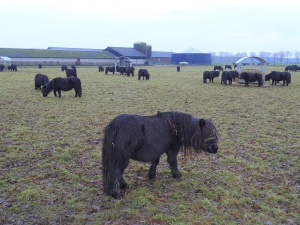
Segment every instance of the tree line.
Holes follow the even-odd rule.
[[[293,53],[289,51],[282,51],[273,53],[269,52],[260,52],[258,55],[254,52],[250,52],[249,55],[245,52],[244,52],[233,54],[229,52],[224,52],[222,51],[218,53],[218,54],[214,52],[209,52],[212,56],[212,61],[215,62],[228,62],[233,60],[237,60],[241,58],[250,56],[251,57],[257,57],[257,56],[264,59],[268,62],[272,61],[273,63],[277,62],[282,63],[284,62],[289,63],[292,58],[293,54],[297,63],[299,62],[300,56],[300,51],[297,51]]]

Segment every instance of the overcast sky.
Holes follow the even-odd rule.
[[[152,51],[166,51],[181,52],[191,47],[204,52],[229,52],[233,54],[244,52],[248,53],[253,52],[270,52],[289,51],[293,53],[300,50],[300,1],[292,0],[251,0],[247,1],[241,0],[207,0],[203,1],[191,0],[172,1],[162,0],[129,0],[125,1],[115,0],[96,0],[71,1],[59,0],[13,0],[1,1],[0,26],[0,48],[34,48],[45,49],[49,47],[60,47],[104,49],[109,46],[116,47],[133,47],[134,42],[145,42],[152,47]]]

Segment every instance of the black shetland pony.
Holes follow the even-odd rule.
[[[223,71],[223,67],[221,66],[214,66],[214,71],[218,70]]]
[[[177,72],[180,72],[180,66],[177,66]]]
[[[114,75],[115,71],[115,67],[113,66],[111,67],[107,67],[106,66],[105,71],[106,76],[108,72],[112,72]]]
[[[58,77],[51,80],[43,86],[42,87],[42,93],[45,98],[53,89],[55,97],[57,97],[56,91],[57,92],[58,92],[60,98],[61,96],[61,91],[69,91],[73,89],[75,90],[75,97],[81,97],[82,93],[81,82],[79,78],[75,77],[70,77],[64,78]]]
[[[104,128],[104,137],[102,153],[102,170],[103,188],[104,194],[109,195],[117,199],[121,197],[120,189],[128,188],[123,176],[124,171],[129,164],[129,160],[131,159],[143,162],[152,162],[148,174],[149,179],[154,179],[156,176],[156,168],[159,163],[161,155],[167,153],[167,160],[171,168],[172,176],[176,179],[180,179],[181,175],[177,166],[177,156],[181,146],[186,156],[187,151],[193,148],[197,152],[204,151],[208,153],[217,153],[218,147],[218,133],[213,123],[209,120],[196,118],[188,114],[177,112],[158,112],[157,115],[150,116],[146,116],[123,114],[116,117]]]
[[[77,71],[75,67],[75,69],[73,68],[69,69],[65,69],[66,73],[66,77],[72,77],[70,76],[77,77]]]
[[[250,81],[251,82],[256,82],[257,80],[258,84],[258,87],[262,86],[262,75],[258,73],[252,73],[246,72],[242,72],[240,76],[240,78],[244,79],[245,81],[245,87],[249,86]]]
[[[207,83],[207,79],[209,79],[209,83],[211,83],[212,81],[212,84],[215,77],[219,77],[220,73],[220,71],[205,71],[203,74],[203,83]]]
[[[280,82],[278,81],[283,81],[283,85],[281,86],[289,86],[287,85],[291,83],[291,74],[288,72],[282,72],[272,71],[272,72],[266,75],[265,77],[265,81],[272,80],[272,85],[278,85],[276,84]]]
[[[144,79],[149,80],[150,79],[150,75],[147,69],[139,69],[138,74],[138,80],[142,79],[141,78],[142,76],[144,81]]]
[[[35,89],[36,91],[37,89],[41,90],[41,86],[47,84],[45,83],[49,82],[49,78],[45,75],[38,73],[40,74],[36,74],[34,83]]]
[[[228,69],[232,69],[231,65],[225,65],[225,71],[228,67]]]
[[[98,71],[100,72],[104,72],[104,67],[102,66],[98,66]]]
[[[232,75],[233,75],[231,72],[227,71],[223,71],[221,77],[221,85],[223,84],[227,85],[227,80],[230,86],[232,83],[232,79],[233,79]]]

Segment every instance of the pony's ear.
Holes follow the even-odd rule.
[[[204,119],[200,119],[199,122],[200,127],[204,127],[206,124],[205,120]]]

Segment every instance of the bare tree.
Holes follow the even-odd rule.
[[[275,63],[279,56],[279,53],[277,52],[272,54],[273,56],[273,60],[275,66]]]
[[[246,52],[242,52],[241,55],[241,57],[247,57],[248,56]]]
[[[259,57],[263,58],[266,57],[266,52],[260,52],[259,55]]]
[[[282,63],[285,56],[285,52],[284,51],[280,51],[279,54],[280,63]]]
[[[272,57],[272,53],[268,52],[266,52],[266,56],[264,57],[267,57],[269,63],[270,57],[271,55]]]
[[[292,56],[292,52],[288,51],[286,51],[285,54],[287,61],[288,62],[289,62],[289,58]]]
[[[216,60],[216,56],[215,58],[216,54],[215,52],[209,52],[207,53],[211,54],[213,64]]]
[[[297,64],[299,62],[300,54],[299,50],[298,52],[297,50],[294,54],[295,57],[297,61]]]
[[[250,56],[252,57],[256,57],[257,56],[255,52],[250,52]],[[251,61],[253,64],[253,59],[251,57]]]

